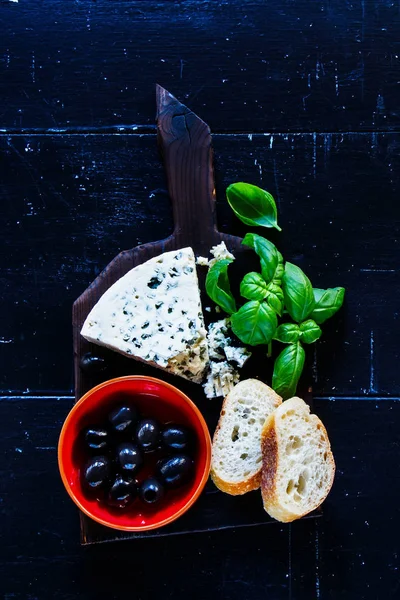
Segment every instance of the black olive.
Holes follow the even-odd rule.
[[[97,456],[90,459],[86,464],[83,471],[83,481],[86,486],[87,487],[92,490],[96,490],[104,486],[109,478],[111,469],[110,460],[104,456]]]
[[[93,451],[104,450],[107,448],[109,441],[109,435],[107,430],[103,428],[97,427],[90,427],[85,430],[84,438],[86,446]]]
[[[131,443],[122,443],[117,448],[117,462],[124,472],[128,473],[132,475],[139,470],[143,463],[143,456],[141,451],[138,446]]]
[[[145,452],[148,452],[154,450],[158,447],[159,443],[159,436],[160,432],[158,423],[153,419],[148,418],[140,421],[137,427],[136,433],[136,437],[138,444],[142,447]]]
[[[134,406],[120,405],[113,410],[109,415],[109,421],[114,431],[118,433],[128,433],[132,431],[134,427],[138,420],[138,411]]]
[[[80,364],[80,368],[84,371],[91,374],[96,374],[101,373],[107,370],[108,366],[104,358],[94,355],[90,351],[81,357]]]
[[[162,459],[157,466],[158,472],[161,478],[167,487],[177,487],[185,483],[189,478],[193,469],[193,461],[187,455],[178,455],[171,458]]]
[[[159,502],[163,498],[164,494],[164,487],[160,481],[153,477],[151,477],[145,480],[144,480],[140,487],[139,492],[140,497],[142,501],[148,504],[153,504]]]
[[[183,451],[188,451],[188,450],[192,444],[193,436],[189,429],[180,425],[170,424],[162,431],[161,437],[163,444],[168,448],[172,450]]]
[[[113,482],[107,497],[107,503],[111,506],[118,508],[125,508],[133,502],[137,496],[138,492],[138,484],[136,480],[126,475],[118,475]]]

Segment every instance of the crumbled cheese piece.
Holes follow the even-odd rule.
[[[225,397],[232,389],[236,383],[238,383],[240,378],[238,372],[227,362],[212,362],[210,364],[210,371],[206,381],[203,385],[204,391],[207,398],[214,398],[222,396]]]
[[[230,346],[228,345],[224,347],[224,351],[226,358],[229,362],[235,362],[238,368],[242,368],[246,362],[251,356],[252,353],[245,348]]]
[[[206,382],[204,386],[205,393],[208,398],[214,398],[221,395],[225,396],[239,380],[239,374],[236,367],[241,368],[252,354],[245,348],[232,346],[232,340],[229,334],[229,319],[225,318],[209,325],[207,337],[208,339],[208,349],[210,360],[210,368]],[[235,367],[231,363],[235,363]]]
[[[202,310],[193,250],[190,247],[175,251],[167,252],[133,268],[107,290],[90,312],[80,332],[88,341],[104,346],[128,356],[146,362],[170,372],[196,382],[201,382],[209,362],[206,332]]]
[[[213,360],[223,360],[227,359],[230,362],[235,362],[240,369],[252,354],[246,348],[233,346],[231,337],[228,335],[229,331],[229,319],[226,318],[219,321],[214,322],[209,325],[207,337],[208,339],[209,357]]]
[[[203,309],[207,312],[211,312],[211,307],[208,306]]]
[[[215,257],[209,261],[209,265],[210,267],[218,261],[218,260],[227,259],[235,260],[235,258],[233,254],[229,252],[226,246],[225,242],[221,242],[221,243],[211,248],[210,253]]]
[[[201,255],[196,258],[196,264],[202,266],[206,266],[210,267],[219,260],[226,259],[236,260],[233,254],[229,252],[226,246],[225,242],[221,242],[221,243],[217,245],[212,247],[210,251],[214,258],[209,260]]]
[[[228,335],[228,319],[223,319],[216,322],[211,323],[208,328],[208,332],[207,336],[208,340],[209,357],[212,359],[221,360],[225,360],[224,346],[231,343],[231,339]]]
[[[209,262],[207,258],[200,256],[199,255],[196,259],[196,264],[200,266],[209,266]]]

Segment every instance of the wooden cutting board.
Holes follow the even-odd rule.
[[[167,374],[161,371],[89,343],[79,334],[84,320],[94,305],[108,288],[129,270],[155,256],[167,251],[191,245],[196,255],[208,256],[211,247],[224,241],[229,250],[236,255],[235,267],[238,275],[248,270],[254,259],[253,254],[241,244],[242,238],[221,233],[217,228],[214,178],[211,133],[207,124],[162,87],[156,86],[158,142],[164,165],[173,212],[174,228],[172,235],[162,240],[146,244],[120,252],[76,301],[73,307],[73,344],[76,400],[95,385],[110,378],[130,374],[148,374],[169,381],[186,393],[194,400],[202,411],[212,432],[218,420],[221,404],[220,400],[206,400],[201,386]],[[272,521],[262,508],[260,495],[258,491],[236,499],[221,493],[210,483],[195,507],[174,523],[162,529],[141,534],[120,532],[101,526],[81,513],[81,540],[86,544],[119,539],[146,537],[260,524],[264,524]],[[81,356],[90,351],[106,360],[108,367],[105,372],[90,375],[80,368]],[[205,269],[198,268],[203,305],[211,304],[204,292]],[[246,366],[242,372],[242,379],[258,374],[251,371],[246,373]],[[265,373],[264,365],[259,365],[258,373]],[[222,317],[212,313],[212,321]]]
[[[155,256],[167,251],[191,246],[196,254],[208,256],[212,246],[224,241],[231,252],[243,254],[247,252],[241,245],[241,238],[221,233],[217,230],[214,176],[212,154],[211,133],[207,124],[162,87],[157,86],[156,92],[157,106],[157,123],[158,141],[164,164],[173,212],[174,228],[172,235],[162,240],[141,245],[118,254],[78,299],[73,305],[73,335],[75,378],[75,394],[77,400],[88,390],[90,383],[79,367],[80,357],[91,349],[91,345],[80,335],[81,327],[89,311],[109,287],[129,270]]]

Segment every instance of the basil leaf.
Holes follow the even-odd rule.
[[[260,258],[261,266],[261,272],[262,276],[266,282],[270,282],[274,277],[279,261],[279,254],[274,244],[273,244],[268,240],[256,234],[250,233],[248,232],[241,243],[253,249]]]
[[[301,322],[305,320],[313,311],[315,303],[312,285],[309,279],[299,267],[286,261],[285,270],[282,280],[282,286],[286,309],[294,321]]]
[[[320,324],[322,323],[334,315],[341,307],[344,301],[345,289],[342,287],[335,287],[337,288],[322,289],[314,288],[315,306],[310,316],[314,319],[316,323]]]
[[[284,267],[283,262],[278,262],[278,264],[273,277],[273,283],[280,286],[281,284],[282,279],[284,271]],[[283,256],[279,253],[278,251],[278,255]]]
[[[240,294],[245,298],[251,300],[263,300],[267,294],[267,284],[259,273],[251,272],[246,274],[242,281],[240,285]]]
[[[298,325],[291,323],[286,323],[279,325],[275,333],[274,339],[283,343],[294,343],[298,341],[300,337],[300,329]]]
[[[286,347],[277,358],[275,362],[272,380],[272,388],[285,400],[294,396],[304,365],[305,359],[305,352],[299,341]]]
[[[207,274],[205,287],[207,293],[210,298],[226,312],[229,314],[236,312],[236,303],[231,292],[227,270],[229,265],[233,261],[230,259],[224,259],[218,261],[212,265]]]
[[[266,299],[268,303],[275,311],[280,316],[282,315],[284,299],[282,290],[280,286],[274,283],[274,279],[267,287],[267,294]]]
[[[270,308],[266,302],[253,301],[249,301],[240,308],[238,312],[234,313],[231,317],[231,328],[234,333],[243,343],[253,345],[267,344],[271,341],[277,326],[277,317],[274,311]]]
[[[266,300],[269,306],[280,316],[282,315],[283,305],[283,301],[276,295],[270,292],[267,292]]]
[[[322,330],[313,319],[309,319],[300,324],[300,340],[305,343],[309,344],[314,342],[320,338],[322,334]]]
[[[277,296],[283,303],[284,297],[283,292],[281,287],[273,282],[268,285],[267,290],[271,293]]]
[[[277,223],[277,210],[274,198],[271,194],[257,186],[248,183],[238,182],[229,186],[226,191],[227,199],[233,211],[240,220],[247,225],[254,226],[261,226],[269,228],[275,227],[279,232],[281,229]]]

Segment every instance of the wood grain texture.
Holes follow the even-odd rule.
[[[397,3],[386,0],[321,0],[315,3],[304,0],[205,1],[187,0],[104,0],[75,2],[66,9],[64,0],[1,2],[0,83],[0,128],[15,130],[30,128],[76,131],[79,127],[92,132],[94,127],[132,130],[135,126],[154,125],[154,82],[160,82],[205,119],[214,131],[322,131],[386,129],[399,127],[398,88],[400,17]]]
[[[56,135],[26,136],[0,136],[0,219],[4,242],[0,271],[0,298],[4,309],[0,315],[1,388],[3,392],[50,391],[72,393],[70,309],[73,301],[122,249],[164,238],[174,230],[167,186],[154,135]],[[219,231],[243,236],[247,229],[234,217],[225,200],[225,187],[239,178],[258,184],[272,192],[277,201],[283,233],[270,233],[286,258],[301,265],[315,285],[323,287],[342,285],[347,288],[346,307],[334,320],[323,325],[324,335],[308,356],[308,364],[314,374],[314,389],[316,395],[400,396],[400,384],[396,373],[400,356],[397,338],[399,283],[399,238],[400,140],[398,134],[214,135],[217,219]]]

